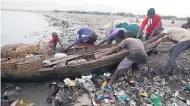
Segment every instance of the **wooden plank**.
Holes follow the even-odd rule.
[[[103,45],[99,46],[96,45],[92,46],[86,46],[88,47],[82,46],[77,46],[68,50],[68,51],[65,53],[70,55],[75,54],[89,53],[90,53],[100,50],[113,47],[115,45]]]
[[[80,57],[82,55],[71,55],[67,57],[66,57],[63,59],[54,61],[47,64],[43,64],[43,67],[46,67],[54,65],[61,62],[65,62],[72,59]]]

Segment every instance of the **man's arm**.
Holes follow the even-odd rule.
[[[117,51],[119,51],[121,47],[119,45],[115,47],[114,47],[106,52],[105,54],[104,52],[104,56],[112,54]]]
[[[159,34],[159,35],[152,38],[146,41],[145,44],[151,43],[166,35],[166,33],[163,33]]]
[[[119,45],[117,46],[112,48],[105,53],[102,54],[96,57],[98,59],[103,58],[101,57],[106,56],[112,54],[117,51],[119,51],[121,47]]]
[[[150,33],[149,39],[150,39],[154,36],[156,31],[160,28],[161,21],[161,17],[159,16],[157,20],[157,22],[155,27],[151,34]]]
[[[68,52],[66,51],[75,45],[75,43],[72,44],[65,49],[64,48],[63,52]]]
[[[141,34],[143,33],[143,29],[140,28],[137,34],[136,38],[138,39]]]
[[[107,39],[101,42],[101,43],[104,42],[102,43],[108,42],[106,43],[110,45],[114,39],[114,33],[110,33],[110,34]]]
[[[149,39],[153,37],[155,34],[155,33],[158,29],[159,27],[160,29],[161,20],[161,16],[156,16],[157,20],[156,18],[156,24],[154,29],[149,37]]]
[[[107,40],[107,44],[110,45],[111,44],[113,40]]]
[[[155,32],[159,29],[155,28],[154,29],[148,39],[151,39],[155,34]]]
[[[80,37],[79,39],[78,39],[73,43],[64,50],[64,52],[65,52],[72,47],[80,43],[81,41]]]
[[[136,37],[138,39],[141,34],[142,34],[145,27],[148,21],[148,17],[146,17],[143,21],[140,28],[139,29],[139,30]]]
[[[106,39],[102,41],[97,45],[99,46],[105,43],[106,41],[107,43],[107,39]]]

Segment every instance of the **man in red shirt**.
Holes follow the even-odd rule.
[[[61,46],[63,51],[63,45],[61,43],[57,33],[55,32],[52,33],[52,38],[54,38],[48,41],[48,45],[55,51],[56,51],[56,46],[58,42]]]
[[[146,40],[151,38],[156,35],[156,32],[158,28],[160,28],[162,23],[161,22],[161,16],[157,14],[155,14],[155,9],[154,8],[150,8],[147,13],[147,16],[143,21],[141,25],[141,29],[140,27],[139,31],[137,35],[137,38],[139,38],[139,35],[142,34],[143,31],[146,25],[147,25],[146,32]]]

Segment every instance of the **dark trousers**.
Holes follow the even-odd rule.
[[[89,36],[89,40],[87,41],[90,45],[91,44],[95,43],[97,39],[97,35],[96,34],[92,34],[94,35]]]
[[[169,57],[168,62],[165,68],[165,70],[166,74],[167,74],[172,71],[173,68],[175,64],[175,61],[179,54],[185,50],[186,49],[190,48],[190,40],[186,41],[178,42],[174,48],[169,52]]]

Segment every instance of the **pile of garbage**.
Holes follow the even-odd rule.
[[[76,78],[73,80],[66,78],[61,82],[53,83],[58,87],[57,93],[54,92],[55,95],[52,98],[54,106],[64,105],[65,106],[79,106],[83,105],[90,106],[189,106],[190,104],[190,77],[183,80],[181,79],[182,73],[180,73],[176,76],[171,76],[167,78],[163,78],[156,75],[153,70],[148,68],[149,67],[144,66],[142,70],[136,75],[136,81],[133,85],[128,83],[131,76],[131,71],[121,71],[112,85],[109,85],[108,82],[113,74],[108,72],[100,75],[96,74],[92,74],[85,76],[82,75],[81,78]]]
[[[75,40],[77,36],[77,31],[82,27],[84,27],[84,25],[80,25],[77,23],[81,23],[76,20],[72,20],[66,17],[63,17],[50,14],[43,14],[43,15],[47,20],[49,22],[50,26],[55,26],[60,28],[61,30],[60,39],[65,40],[61,42],[64,42],[64,46],[68,46],[69,44],[73,43],[74,39]]]
[[[46,19],[47,19],[50,24],[50,26],[56,26],[60,28],[62,32],[61,31],[60,38],[60,39],[65,40],[61,42],[64,42],[64,46],[67,46],[74,42],[75,39],[76,41],[77,35],[77,31],[81,28],[85,27],[89,27],[89,23],[87,23],[83,22],[83,24],[80,20],[72,19],[71,18],[71,17],[62,16],[49,14],[43,14]],[[97,42],[95,43],[99,43],[103,39],[105,39],[105,38],[108,33],[107,28],[102,28],[101,24],[100,26],[95,26],[97,27],[92,29],[96,32],[96,33],[98,36]]]

